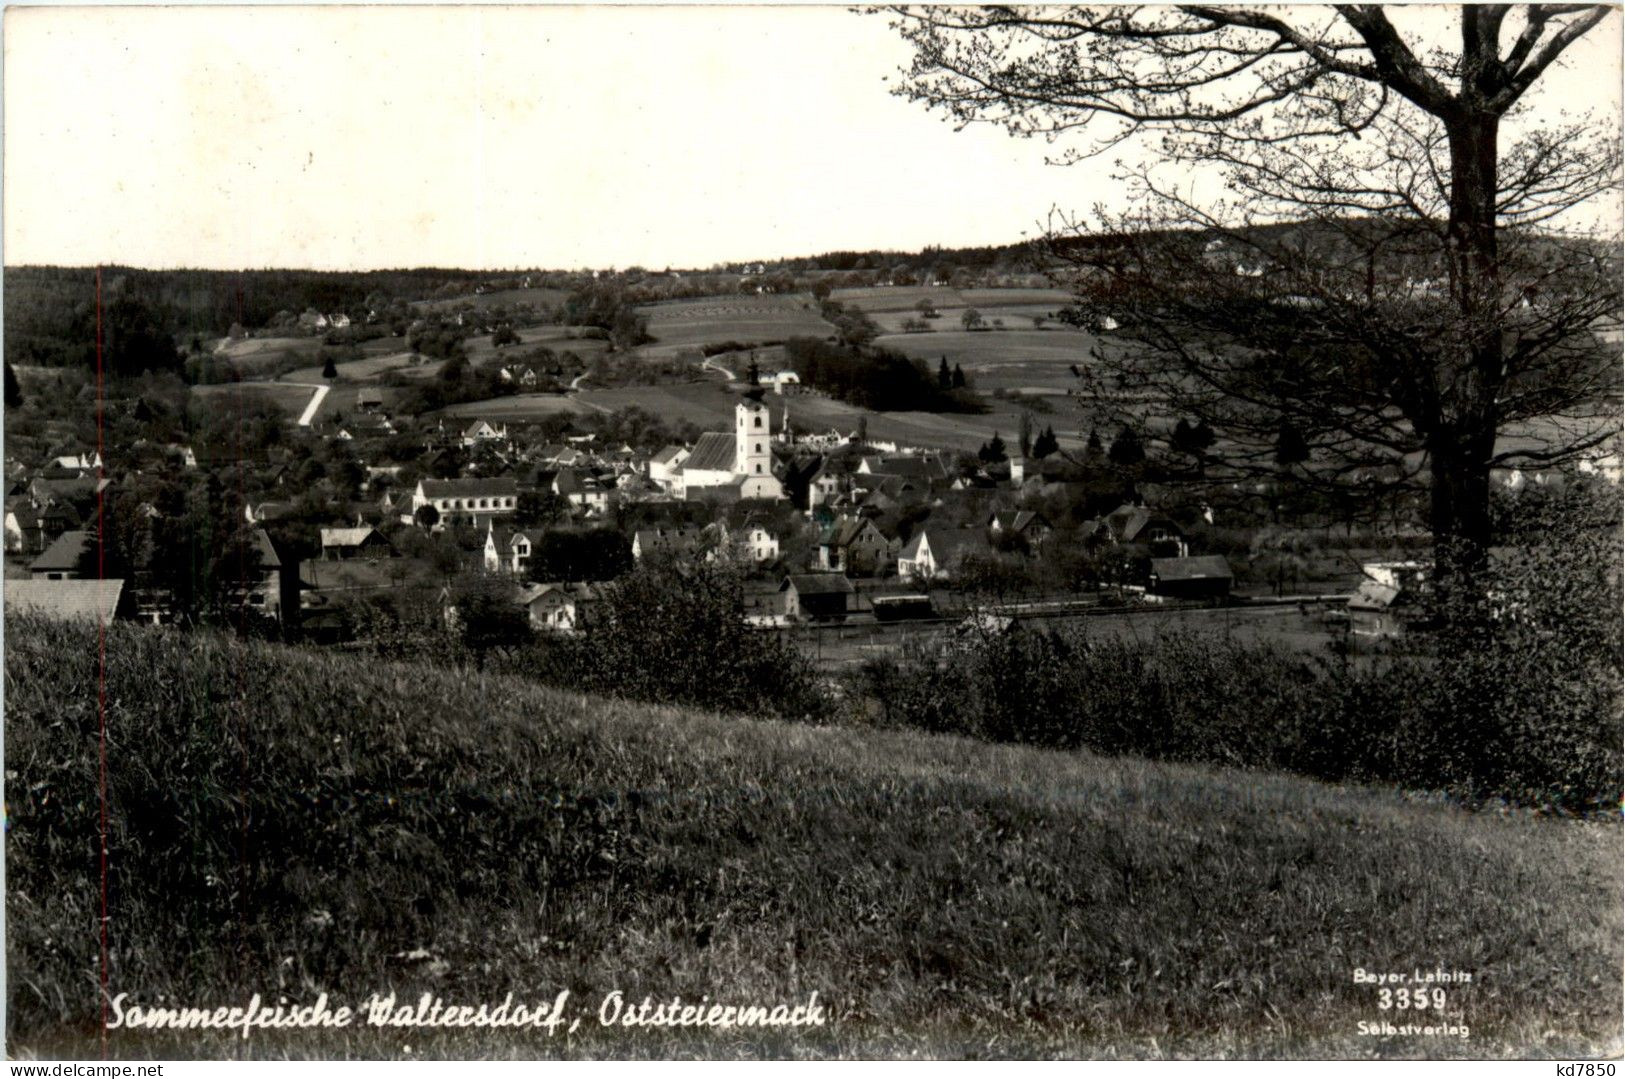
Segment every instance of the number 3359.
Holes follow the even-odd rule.
[[[1419,1010],[1434,1009],[1442,1011],[1445,1006],[1446,993],[1442,988],[1424,989],[1394,988],[1385,987],[1378,989],[1379,999],[1378,1007],[1383,1010]]]

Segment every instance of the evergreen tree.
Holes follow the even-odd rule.
[[[1059,451],[1058,442],[1054,434],[1052,426],[1048,426],[1034,441],[1032,448],[1032,457],[1042,459]]]
[[[957,389],[962,389],[967,387],[967,383],[966,378],[960,365],[956,363],[953,368],[952,375],[952,388]]]
[[[325,356],[324,365],[322,371],[322,378],[329,380],[333,380],[337,378],[338,374],[334,360],[332,355]]]
[[[1301,432],[1288,421],[1283,420],[1280,425],[1275,447],[1275,460],[1278,465],[1286,467],[1306,461],[1309,456],[1309,447]]]
[[[1193,453],[1195,449],[1193,442],[1193,429],[1189,422],[1182,417],[1177,422],[1170,440],[1171,447],[1178,452],[1187,453]]]
[[[941,359],[937,374],[937,378],[939,389],[948,390],[952,388],[953,384],[952,374],[947,363],[945,354]]]
[[[1139,435],[1129,425],[1124,425],[1110,447],[1108,457],[1111,462],[1121,467],[1132,467],[1145,461],[1145,451]]]
[[[1018,436],[1018,444],[1023,458],[1032,457],[1032,427],[1031,414],[1026,411],[1022,411],[1020,418]]]
[[[15,408],[20,406],[24,399],[18,380],[11,364],[7,362],[4,368],[4,407],[9,408]]]

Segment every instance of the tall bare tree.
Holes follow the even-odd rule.
[[[1599,240],[1585,205],[1619,187],[1618,115],[1535,114],[1527,93],[1575,42],[1604,23],[1610,9],[1599,5],[1464,6],[1405,13],[1379,6],[1241,8],[1188,5],[1174,7],[891,8],[893,24],[915,51],[897,92],[946,111],[957,123],[988,122],[1062,146],[1062,162],[1096,154],[1143,132],[1158,134],[1149,162],[1124,169],[1134,208],[1055,221],[1049,247],[1073,269],[1085,317],[1116,331],[1084,373],[1105,400],[1202,417],[1216,430],[1229,468],[1279,471],[1283,432],[1309,447],[1311,459],[1291,468],[1305,482],[1373,490],[1417,478],[1426,486],[1441,583],[1471,584],[1486,560],[1492,468],[1567,461],[1618,435],[1619,350],[1605,348],[1597,329],[1620,324],[1618,235]],[[1222,178],[1223,190],[1205,191],[1193,176]]]

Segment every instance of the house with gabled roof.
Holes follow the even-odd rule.
[[[820,535],[815,559],[818,570],[859,575],[871,575],[881,573],[896,555],[899,545],[881,532],[872,519],[865,517],[843,516],[830,523]]]
[[[1016,542],[1024,543],[1030,550],[1039,547],[1050,533],[1051,529],[1046,519],[1036,511],[1020,510],[1000,510],[991,514],[988,520],[988,530],[995,543],[1002,544]]]
[[[90,546],[91,533],[83,530],[71,530],[61,533],[30,565],[31,579],[58,581],[79,579],[81,559]]]
[[[966,556],[986,552],[987,544],[983,531],[975,529],[923,528],[912,537],[903,546],[898,556],[898,573],[900,577],[925,580],[949,576],[955,572]]]
[[[9,553],[42,553],[46,544],[41,518],[30,500],[24,496],[9,500],[4,519],[5,548]]]
[[[471,448],[481,443],[507,439],[507,430],[506,425],[499,427],[493,425],[487,421],[480,419],[467,426],[461,433],[461,444],[466,448]]]
[[[554,582],[523,586],[517,601],[526,609],[530,623],[534,628],[548,632],[569,634],[579,631],[591,605],[599,597],[591,585],[584,583]]]
[[[515,530],[497,529],[494,525],[488,528],[483,554],[484,566],[488,572],[505,572],[518,576],[523,576],[529,565],[543,533],[541,529],[521,529]]]
[[[683,555],[695,550],[702,541],[701,530],[692,528],[655,528],[638,530],[634,533],[631,549],[634,560],[639,561],[653,555]]]
[[[940,457],[936,455],[905,455],[866,456],[861,458],[855,474],[862,476],[898,477],[919,482],[926,486],[947,482],[949,474]]]
[[[650,458],[648,464],[648,479],[664,490],[676,493],[681,490],[681,467],[690,457],[690,450],[684,446],[667,445]]]
[[[1147,589],[1147,595],[1171,599],[1221,601],[1228,597],[1233,583],[1233,574],[1225,558],[1219,554],[1181,557],[1151,558]]]
[[[1186,557],[1189,553],[1188,543],[1181,527],[1165,514],[1135,503],[1125,503],[1105,516],[1084,523],[1080,531],[1088,542],[1116,544],[1141,557]]]

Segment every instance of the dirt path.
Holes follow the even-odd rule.
[[[314,391],[310,400],[301,414],[297,422],[300,427],[309,427],[313,419],[330,389],[329,385],[305,383],[289,383],[288,384],[309,387]]]

